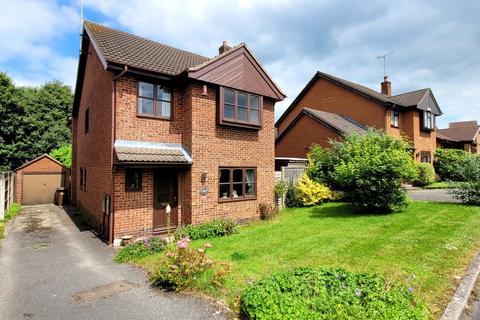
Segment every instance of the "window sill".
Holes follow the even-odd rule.
[[[393,128],[399,129],[399,126],[393,125],[390,126]]]
[[[147,114],[137,113],[137,117],[144,118],[148,118],[152,119],[163,120],[171,121],[174,119],[171,117],[164,117],[152,115]]]
[[[142,189],[125,189],[125,192],[128,193],[138,192],[142,192]]]
[[[255,196],[251,196],[249,197],[228,198],[225,199],[221,198],[218,199],[218,203],[224,203],[237,202],[242,201],[255,200],[258,198]]]
[[[245,128],[250,129],[257,130],[261,129],[262,126],[259,124],[252,124],[245,122],[240,122],[224,120],[222,120],[218,123],[223,126],[234,127]]]

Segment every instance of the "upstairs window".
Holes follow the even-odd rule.
[[[84,131],[86,134],[89,130],[89,109],[88,107],[85,111],[84,118]]]
[[[171,90],[168,86],[154,84],[145,82],[138,82],[138,114],[148,116],[170,119],[171,117]]]
[[[256,194],[256,168],[219,168],[219,201],[225,201],[240,200],[244,199],[255,198]]]
[[[397,110],[391,110],[391,126],[398,128],[399,126],[399,111]]]
[[[235,124],[246,127],[260,127],[261,113],[262,97],[252,94],[240,91],[222,87],[220,96],[220,124]]]
[[[435,117],[432,113],[428,111],[424,111],[423,114],[423,129],[426,130],[430,131],[434,129],[435,125]]]

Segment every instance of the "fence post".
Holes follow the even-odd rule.
[[[5,175],[4,173],[0,173],[0,220],[3,220],[5,216]]]

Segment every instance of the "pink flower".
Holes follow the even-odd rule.
[[[185,237],[183,238],[177,242],[177,248],[180,249],[185,249],[187,248],[190,241],[191,240],[187,237]]]

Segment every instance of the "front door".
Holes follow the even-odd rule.
[[[178,176],[176,169],[160,169],[154,171],[154,202],[153,227],[154,231],[160,231],[167,230],[168,226],[168,215],[170,218],[170,227],[176,227],[178,223],[177,204],[178,206],[178,186],[177,182]],[[167,206],[170,204],[171,212],[167,214]]]

